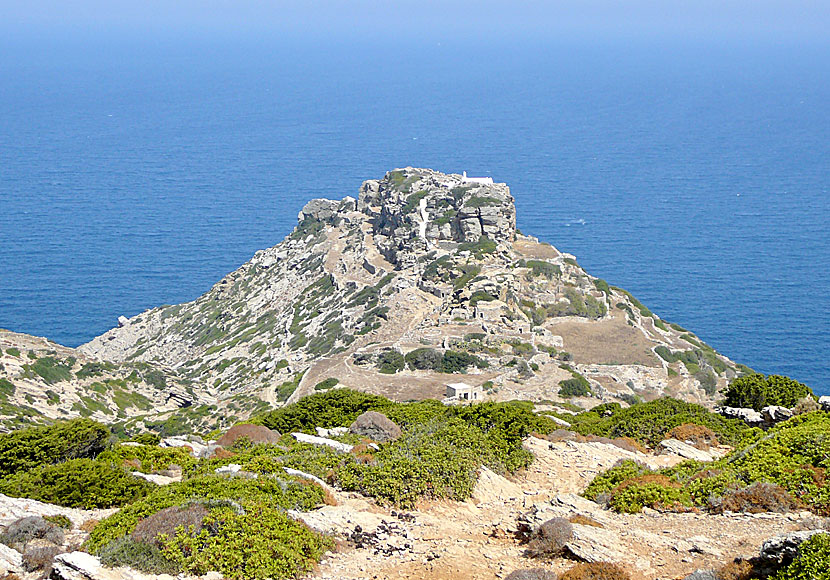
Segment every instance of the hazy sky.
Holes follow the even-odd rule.
[[[278,0],[267,2],[248,0],[34,0],[0,0],[0,29],[23,36],[32,31],[103,32],[124,30],[197,34],[274,34],[308,36],[345,36],[370,34],[385,38],[426,36],[441,37],[489,35],[493,38],[568,35],[636,36],[647,35],[692,37],[753,36],[787,39],[826,40],[830,26],[830,0],[582,0],[560,1],[482,0],[475,2],[455,0]]]

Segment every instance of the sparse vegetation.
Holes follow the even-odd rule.
[[[808,386],[788,377],[777,375],[765,376],[761,374],[743,375],[732,380],[724,393],[726,405],[734,407],[748,407],[759,411],[764,407],[770,405],[778,405],[792,408],[802,398],[815,396]]]

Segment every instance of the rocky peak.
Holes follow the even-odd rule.
[[[477,244],[487,239],[498,244],[511,244],[516,234],[514,200],[506,184],[493,182],[488,178],[470,178],[465,175],[439,173],[432,170],[407,167],[388,172],[383,179],[365,181],[359,193],[358,210],[372,217],[373,231],[378,246],[389,261],[396,264],[415,260],[417,254],[437,249],[452,250],[463,244]]]

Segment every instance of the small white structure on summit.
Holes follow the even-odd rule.
[[[462,175],[462,181],[466,183],[491,184],[495,183],[491,177],[468,177],[465,170]]]
[[[453,383],[446,386],[446,393],[445,402],[465,401],[476,401],[482,399],[483,393],[481,386],[472,386],[465,383]]]

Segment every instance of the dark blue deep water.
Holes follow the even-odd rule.
[[[408,164],[493,177],[510,185],[517,202],[520,228],[576,255],[588,271],[632,292],[660,316],[692,330],[723,353],[760,371],[790,375],[830,394],[830,196],[830,51],[828,47],[777,43],[583,42],[574,40],[509,46],[475,41],[343,43],[333,42],[116,40],[104,38],[82,41],[43,39],[37,43],[0,40],[0,327],[45,336],[74,347],[115,325],[117,315],[132,315],[156,305],[192,300],[259,249],[276,244],[289,232],[305,199],[355,195],[361,181]]]

